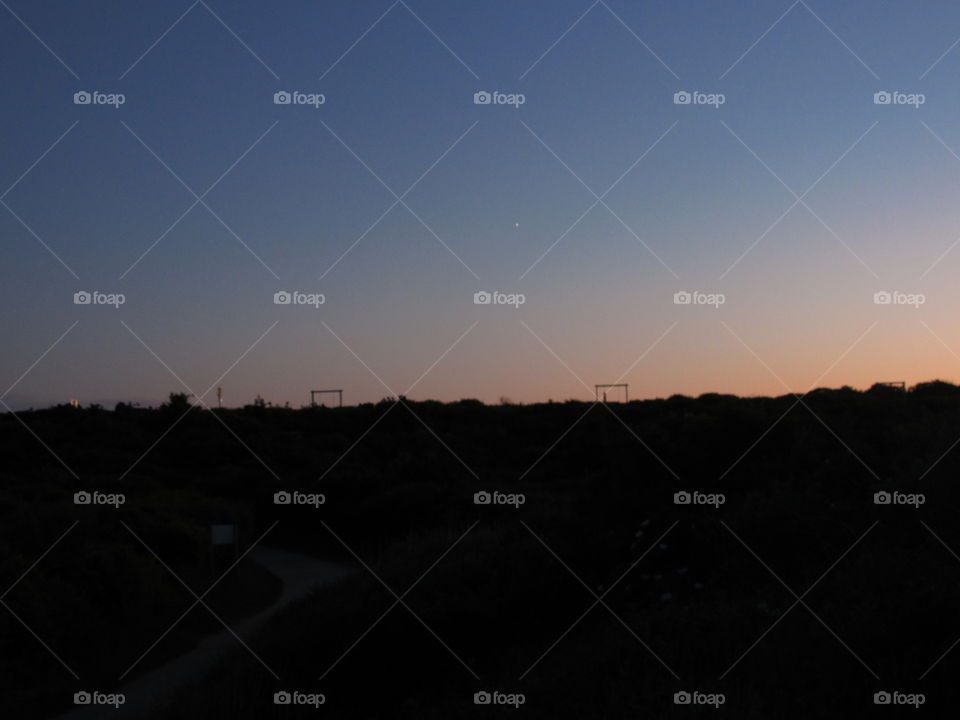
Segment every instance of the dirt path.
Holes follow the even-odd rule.
[[[140,717],[148,710],[161,706],[172,697],[178,689],[199,677],[212,666],[227,652],[241,646],[235,637],[225,630],[219,634],[206,637],[191,651],[139,677],[121,688],[127,700],[118,713],[113,707],[80,706],[58,716],[55,720],[97,720],[101,718]],[[280,578],[283,583],[281,595],[272,606],[232,627],[233,631],[247,643],[252,634],[280,609],[306,595],[312,588],[336,582],[350,572],[347,568],[311,557],[270,548],[257,547],[248,556]]]

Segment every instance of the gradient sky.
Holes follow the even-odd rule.
[[[635,399],[714,391],[753,395],[897,380],[960,379],[959,303],[960,172],[959,5],[935,0],[877,2],[662,2],[566,0],[231,2],[8,2],[0,11],[0,80],[5,90],[0,119],[0,298],[0,393],[12,409],[68,401],[157,403],[173,390],[202,393],[220,380],[227,406],[249,403],[257,393],[275,403],[304,404],[311,388],[343,388],[348,405],[405,392],[413,398],[531,401],[591,397],[593,383],[627,381]],[[321,308],[274,305],[278,289],[325,294]],[[521,308],[474,305],[478,289],[525,294]],[[79,289],[126,295],[121,308],[74,305]],[[326,95],[322,108],[273,104],[279,89]],[[723,307],[674,305],[675,291],[724,293]],[[522,108],[473,104],[479,90],[525,94]],[[874,105],[875,91],[924,93],[922,107]],[[123,107],[74,105],[78,90],[125,94]],[[724,93],[722,107],[675,105],[675,91]],[[924,293],[923,307],[876,305],[875,291]]]

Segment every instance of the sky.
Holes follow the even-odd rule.
[[[616,0],[372,0],[34,3],[6,0],[0,11],[0,134],[0,332],[0,401],[13,410],[69,401],[157,404],[171,392],[191,392],[213,405],[219,385],[228,407],[263,399],[296,407],[308,402],[310,389],[343,388],[345,405],[402,394],[415,399],[533,402],[592,398],[594,383],[629,383],[630,399],[710,392],[768,395],[885,381],[960,380],[960,286],[954,280],[960,267],[960,94],[960,5],[932,0],[828,3],[823,0],[700,2]],[[289,293],[301,303],[277,304],[276,293]]]

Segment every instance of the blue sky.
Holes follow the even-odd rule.
[[[66,401],[155,403],[174,390],[204,391],[219,380],[228,405],[248,403],[258,393],[276,403],[302,404],[310,387],[343,387],[347,403],[374,400],[412,388],[410,397],[535,400],[589,397],[592,383],[629,381],[634,398],[712,391],[758,394],[888,380],[957,379],[960,330],[954,326],[959,237],[960,103],[953,80],[960,66],[960,8],[941,2],[842,3],[568,1],[227,3],[29,3],[12,1],[0,13],[2,112],[0,288],[5,351],[0,359],[0,391],[13,409]],[[324,294],[321,307],[274,305],[281,289]],[[479,290],[524,294],[522,307],[474,305]],[[81,290],[124,294],[120,308],[73,304]],[[122,107],[73,104],[80,90],[124,94]],[[478,90],[524,94],[523,106],[473,104]],[[675,305],[677,291],[723,294],[722,307]],[[323,93],[320,107],[273,104],[274,92]],[[874,292],[923,294],[924,305],[877,306]],[[723,94],[721,106],[674,104],[679,91]],[[923,105],[874,104],[879,91],[923,94]]]

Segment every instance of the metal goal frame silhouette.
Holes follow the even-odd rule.
[[[628,384],[624,383],[617,383],[613,384],[599,384],[595,385],[595,400],[598,402],[608,402],[607,390],[621,388],[623,389],[623,402],[629,402],[628,388]],[[601,389],[602,391],[602,400],[601,401]]]
[[[329,389],[327,390],[310,390],[310,407],[317,407],[316,396],[321,395],[319,396],[334,394],[338,395],[338,407],[343,407],[343,389]]]

